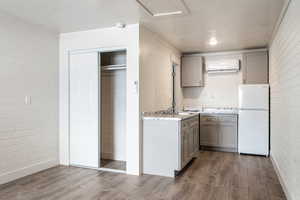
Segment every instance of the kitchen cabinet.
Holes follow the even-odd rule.
[[[189,162],[189,132],[186,128],[186,130],[182,130],[182,148],[181,146],[182,152],[182,159],[181,157],[182,161],[182,166],[186,166],[184,165]]]
[[[181,72],[181,87],[202,87],[204,86],[203,73],[203,61],[201,56],[197,55],[186,55],[182,57]]]
[[[172,177],[175,177],[176,173],[186,166],[197,153],[199,150],[199,115],[197,114],[179,116],[181,115],[167,115],[166,119],[162,115],[146,117],[144,113],[143,122],[143,173],[148,174]]]
[[[196,155],[199,150],[199,144],[200,146],[199,142],[200,138],[199,137],[199,120],[198,123],[195,123],[192,128],[193,132],[193,150],[194,156],[196,156],[195,153]]]
[[[188,143],[189,147],[188,146],[189,151],[189,155],[188,153],[189,158],[192,158],[194,155],[194,136],[192,127],[188,127],[190,128],[189,131],[189,139]]]
[[[200,144],[203,146],[209,146],[213,147],[218,146],[218,127],[217,118],[218,117],[205,115],[206,116],[201,116],[200,127]]]
[[[225,148],[233,149],[237,149],[237,121],[235,117],[236,116],[219,116],[219,126],[218,124],[219,132],[219,142],[218,142],[220,147]]]
[[[237,150],[237,115],[223,114],[204,114],[206,115],[201,115],[200,120],[200,145],[203,147],[215,148],[224,151],[236,152]]]
[[[200,137],[201,145],[206,146],[210,146],[214,147],[215,145],[217,148],[218,144],[218,136],[217,123],[216,125],[212,124],[205,124],[201,125]]]
[[[268,52],[266,51],[258,51],[256,52],[252,52],[244,53],[243,56],[242,72],[243,74],[243,83],[246,84],[266,84],[269,82],[268,77]]]
[[[184,120],[181,123],[181,129],[182,147],[182,166],[184,166],[196,155],[199,150],[199,116],[195,116],[195,117]]]

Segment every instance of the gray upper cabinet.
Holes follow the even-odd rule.
[[[256,52],[252,52],[246,53],[243,56],[243,63],[242,67],[243,75],[243,83],[246,84],[266,84],[269,82],[268,79],[268,55],[267,51],[260,51]]]
[[[201,56],[197,55],[186,55],[182,57],[181,74],[181,86],[184,87],[202,87],[204,86],[203,75],[203,61]]]

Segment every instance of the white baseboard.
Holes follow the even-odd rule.
[[[281,185],[283,189],[286,196],[287,200],[293,200],[292,196],[288,189],[286,184],[282,176],[281,177],[280,169],[276,161],[272,155],[271,153],[270,155],[270,159],[277,175],[279,179]]]
[[[20,178],[33,174],[46,169],[59,165],[59,163],[58,159],[52,159],[54,160],[49,160],[34,164],[34,165],[27,166],[23,168],[5,173],[4,174],[0,174],[0,184],[4,184]]]

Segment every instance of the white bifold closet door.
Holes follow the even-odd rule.
[[[99,64],[99,59],[98,52],[88,52],[90,53],[74,54],[70,55],[70,164],[74,165],[98,168],[100,163],[99,158],[100,141],[99,134],[99,79],[100,75]]]

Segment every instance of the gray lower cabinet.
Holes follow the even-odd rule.
[[[217,125],[211,124],[203,124],[202,126],[201,124],[201,129],[200,133],[201,139],[200,138],[201,144],[201,145],[206,146],[218,146],[218,134]]]
[[[199,150],[199,118],[200,117],[196,116],[195,117],[184,120],[181,122],[181,126],[182,150],[182,158],[181,156],[182,163],[182,167],[184,166],[196,155]]]
[[[200,145],[199,142],[200,138],[198,137],[200,137],[199,132],[199,121],[198,119],[198,123],[194,124],[192,130],[193,128],[193,137],[194,135],[193,140],[194,138],[193,143],[194,141],[193,150],[194,154],[196,154],[199,150]]]
[[[226,151],[236,152],[237,150],[237,115],[232,115],[217,114],[213,115],[201,115],[200,126],[200,145],[204,147],[208,147],[215,148]]]
[[[236,125],[229,123],[220,123],[219,128],[219,146],[223,148],[236,149],[237,147],[237,132]]]
[[[182,150],[181,154],[181,158],[182,162],[181,163],[182,167],[186,165],[187,162],[189,162],[189,134],[188,129],[184,129],[184,131],[183,129],[181,133],[182,135],[182,143],[181,143],[182,145],[181,150]]]

